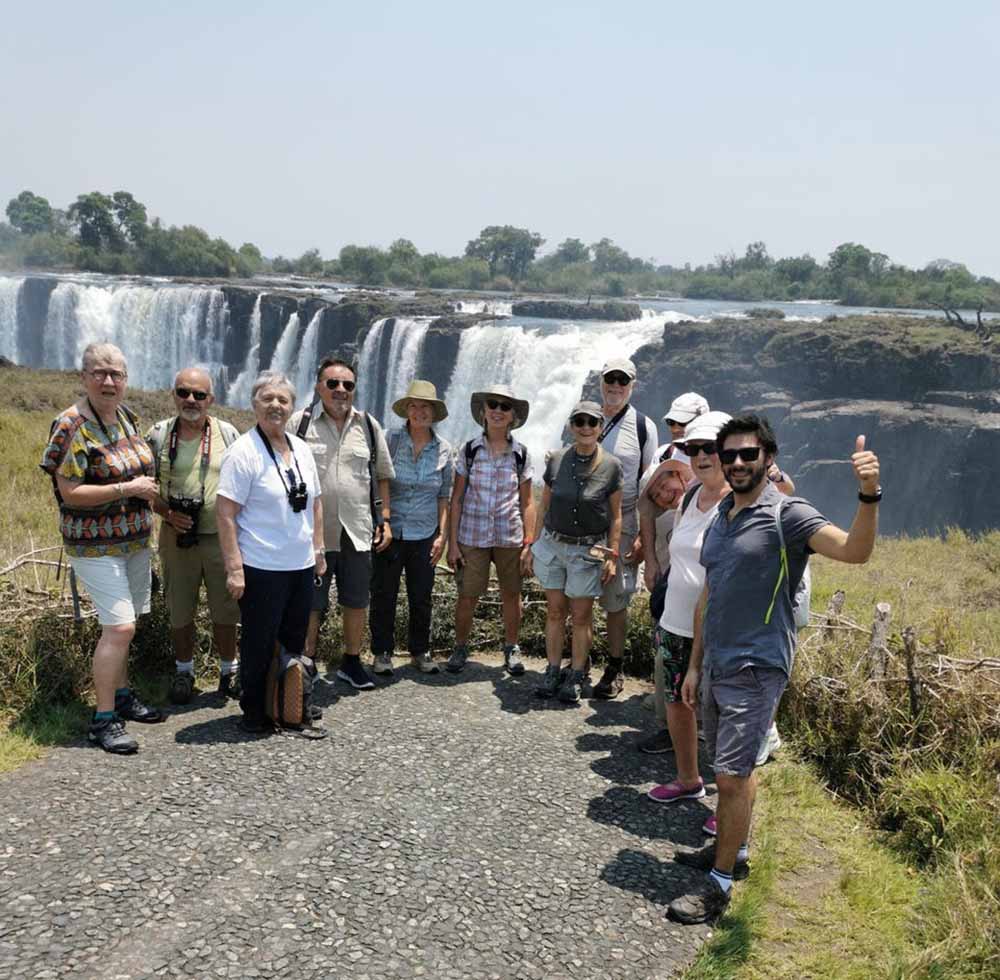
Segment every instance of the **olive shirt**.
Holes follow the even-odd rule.
[[[606,534],[611,524],[609,497],[622,488],[622,463],[610,452],[602,451],[598,464],[591,469],[591,458],[581,459],[573,446],[553,452],[548,458],[543,476],[544,482],[551,492],[550,503],[545,516],[544,525],[550,531],[574,537],[588,537]]]

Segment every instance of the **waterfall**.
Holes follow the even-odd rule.
[[[512,316],[512,302],[497,300],[460,300],[455,303],[457,313],[482,314],[489,314],[497,316]]]
[[[364,341],[359,359],[359,406],[387,425],[392,403],[404,395],[415,375],[421,347],[432,318],[395,317],[377,321],[369,331]]]
[[[291,313],[272,356],[270,369],[290,376],[292,366],[295,361],[294,356],[299,339],[300,318],[297,313]]]
[[[304,407],[311,401],[315,384],[315,372],[318,361],[318,345],[319,329],[324,311],[321,307],[312,317],[302,337],[298,353],[296,371],[294,378],[297,395],[297,407]]]
[[[564,426],[590,372],[597,372],[611,357],[627,357],[644,344],[660,338],[667,316],[661,315],[623,323],[595,321],[563,324],[558,332],[515,324],[495,323],[473,326],[462,332],[456,364],[445,399],[450,415],[439,427],[443,436],[457,446],[478,432],[469,408],[472,393],[494,383],[511,385],[517,397],[529,400],[530,412],[527,424],[516,431],[517,438],[528,446],[539,477],[545,451],[561,446]]]
[[[226,392],[225,403],[233,407],[245,408],[249,406],[253,383],[259,373],[260,364],[261,322],[261,302],[265,293],[260,293],[256,298],[250,320],[250,336],[248,352],[244,367]]]
[[[12,361],[17,362],[18,356],[18,305],[20,290],[23,283],[23,278],[15,278],[1,277],[0,282],[0,355]]]

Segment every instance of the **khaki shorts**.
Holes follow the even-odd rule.
[[[139,551],[126,555],[94,557],[70,557],[69,562],[79,582],[84,586],[96,609],[99,623],[103,626],[119,626],[135,623],[137,616],[150,612],[150,589],[151,585],[150,548],[144,547]]]
[[[212,624],[227,626],[234,625],[240,621],[239,605],[229,594],[226,587],[226,573],[218,534],[200,535],[198,545],[183,550],[176,547],[176,534],[172,528],[161,526],[159,541],[160,566],[172,630],[189,626],[194,620],[199,603],[201,583],[205,585]]]
[[[487,591],[489,582],[489,571],[491,560],[496,568],[500,591],[506,593],[520,593],[522,581],[520,570],[521,547],[476,548],[459,543],[459,548],[464,559],[464,565],[460,567],[456,575],[459,595],[463,597],[479,597]]]

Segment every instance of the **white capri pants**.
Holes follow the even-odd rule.
[[[149,547],[128,555],[92,557],[70,557],[68,561],[96,607],[99,623],[103,626],[120,626],[134,623],[138,616],[150,612],[151,576],[151,553]]]

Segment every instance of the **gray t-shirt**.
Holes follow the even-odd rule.
[[[591,471],[591,459],[580,459],[573,446],[553,452],[546,463],[543,479],[551,491],[551,501],[545,517],[544,526],[551,531],[575,537],[602,535],[609,529],[611,520],[608,498],[622,487],[622,465],[614,455],[603,451],[597,464]]]
[[[780,546],[775,519],[775,505],[781,494],[770,482],[753,505],[740,511],[732,521],[727,520],[734,503],[732,494],[720,501],[718,516],[705,533],[700,560],[706,571],[708,598],[703,624],[705,664],[713,676],[729,676],[750,665],[779,668],[790,675],[794,654],[796,635],[791,599],[804,572],[810,552],[807,542],[812,535],[830,522],[803,498],[789,497],[784,499],[781,516],[788,557],[790,590],[780,578]]]

